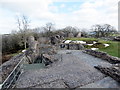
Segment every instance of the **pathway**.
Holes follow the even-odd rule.
[[[103,74],[94,68],[95,65],[110,66],[111,66],[111,64],[105,61],[94,57],[84,53],[82,51],[76,50],[60,50],[59,49],[58,54],[61,54],[62,58],[57,62],[53,64],[52,65],[52,66],[48,68],[44,68],[31,70],[24,70],[20,77],[16,83],[15,86],[18,88],[54,88],[66,88],[64,87],[71,88],[85,88],[83,87],[91,88],[89,87],[96,88],[100,88],[98,87],[105,88],[114,88],[119,87],[120,89],[120,84],[116,82],[116,81],[109,77],[107,77]],[[104,81],[104,85],[102,85],[103,83]]]

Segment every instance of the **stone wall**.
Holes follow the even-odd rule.
[[[105,67],[99,66],[95,66],[95,68],[99,70],[103,73],[111,77],[117,81],[120,82],[120,64],[118,65],[114,65],[111,67]]]
[[[61,45],[60,43],[60,48],[62,49],[75,50],[83,50],[84,48],[85,47],[81,44],[72,43],[66,44],[62,43]]]
[[[111,63],[113,64],[120,63],[120,58],[114,57],[115,56],[110,56],[110,55],[104,52],[100,51],[98,51],[87,49],[88,50],[84,50],[83,52],[91,55],[102,59],[106,60]]]

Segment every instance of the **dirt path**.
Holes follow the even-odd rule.
[[[16,84],[16,87],[19,88],[29,87],[49,88],[66,88],[64,87],[71,88],[80,88],[86,86],[87,88],[91,87],[95,87],[96,89],[95,84],[98,83],[97,86],[98,87],[105,88],[109,87],[110,88],[120,87],[120,86],[117,82],[110,78],[106,79],[105,80],[106,76],[94,68],[95,65],[107,65],[105,66],[112,65],[105,61],[94,57],[86,54],[81,51],[73,50],[62,50],[58,51],[58,54],[61,54],[62,58],[57,62],[52,65],[51,67],[47,68],[40,69],[34,70],[30,70],[24,71],[18,80]],[[100,84],[102,83],[98,82],[104,79],[105,81],[109,81],[110,79],[111,83],[108,82],[104,83],[104,86]],[[89,85],[92,84],[94,85]],[[113,84],[114,82],[114,86]]]

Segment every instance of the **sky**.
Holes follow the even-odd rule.
[[[0,0],[0,33],[3,34],[7,34],[11,32],[13,30],[18,30],[17,23],[17,17],[22,17],[20,16],[24,15],[30,20],[30,24],[29,26],[30,28],[34,28],[38,27],[45,26],[46,23],[51,22],[55,24],[55,28],[60,29],[58,28],[63,28],[67,26],[71,26],[81,28],[86,28],[90,29],[92,25],[99,24],[109,24],[113,26],[117,29],[118,27],[118,4],[119,0]]]

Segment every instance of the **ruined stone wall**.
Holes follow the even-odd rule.
[[[110,56],[110,55],[104,52],[92,50],[89,49],[84,51],[83,52],[91,55],[102,59],[106,60],[111,63],[113,64],[120,63],[120,58],[114,57],[115,56]]]
[[[25,52],[25,55],[27,59],[27,61],[29,64],[34,63],[34,60],[38,57],[40,52],[38,51],[40,51],[39,48],[39,42],[35,40],[33,36],[30,36],[28,41],[29,47]]]
[[[75,50],[83,50],[84,48],[85,47],[81,44],[72,43],[66,44],[62,43],[64,44],[60,44],[60,48],[62,49]]]
[[[104,67],[97,65],[99,66],[95,66],[95,68],[99,70],[103,73],[111,77],[117,81],[120,82],[120,64],[116,65],[111,66],[113,67]]]

